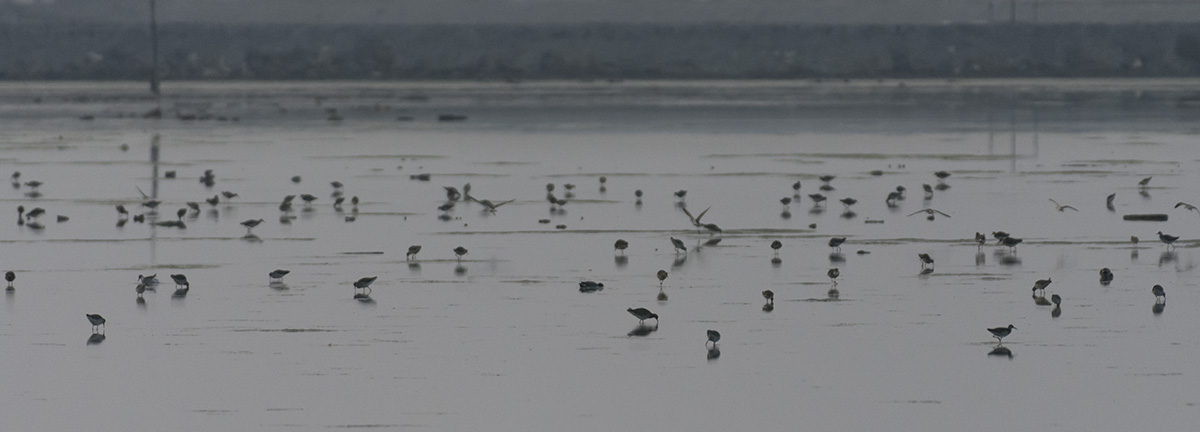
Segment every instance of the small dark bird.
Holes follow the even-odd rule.
[[[635,197],[640,199],[641,198],[643,197],[643,191],[639,189],[637,190],[635,190]]]
[[[85,314],[90,323],[92,324],[94,333],[98,332],[98,327],[104,326],[106,322],[105,318],[98,314]]]
[[[844,243],[847,238],[843,237],[839,238],[835,237],[829,240],[828,243],[829,247],[833,248],[835,251],[840,252],[841,250],[840,245]]]
[[[979,248],[986,243],[986,236],[980,232],[976,232],[975,235],[975,240]]]
[[[944,180],[950,176],[952,174],[946,171],[938,171],[933,174],[940,180]]]
[[[250,235],[253,228],[264,222],[264,219],[259,219],[255,220],[247,220],[240,223],[247,228],[247,235]]]
[[[793,190],[794,190],[796,195],[799,195],[799,192],[801,188],[801,181],[797,180],[792,186]]]
[[[1173,243],[1179,239],[1179,237],[1165,234],[1160,231],[1157,234],[1161,242],[1168,245],[1168,251],[1173,245]]]
[[[641,323],[648,319],[654,318],[658,322],[658,315],[649,311],[648,309],[644,308],[630,308],[626,310],[634,316],[639,319],[639,323]]]
[[[826,183],[832,182],[831,181],[836,178],[836,176],[834,175],[823,175],[818,178],[823,182]]]
[[[715,224],[709,223],[707,224],[703,224],[702,227],[703,228],[711,232],[716,233],[721,233],[722,229],[718,226]]]
[[[1036,281],[1034,285],[1032,290],[1036,293],[1037,291],[1041,291],[1044,293],[1045,288],[1052,283],[1051,279],[1049,277],[1048,279]]]
[[[136,291],[138,297],[142,297],[143,294],[146,289],[147,288],[145,284],[139,282],[135,287],[135,293]]]
[[[621,251],[623,255],[624,251],[628,246],[629,245],[627,241],[622,239],[618,239],[614,244],[614,249],[617,250]]]
[[[992,233],[993,237],[997,240],[997,245],[998,245],[1002,244],[1004,239],[1010,237],[1010,234],[1002,231],[997,231]]]
[[[456,201],[460,199],[461,195],[456,187],[450,186],[443,186],[446,192],[447,199],[451,201]]]
[[[1022,239],[1014,238],[1010,236],[1004,238],[1001,242],[1003,245],[1009,247],[1011,251],[1015,251],[1016,246],[1024,240]]]
[[[195,202],[185,202],[185,205],[193,211],[198,212],[200,211],[200,207],[199,203]]]
[[[37,188],[43,184],[41,181],[33,180],[32,181],[28,181],[24,183],[25,185],[30,187],[32,190],[36,192]]]
[[[1113,272],[1108,268],[1103,268],[1099,271],[1100,275],[1100,283],[1106,285],[1112,281],[1114,276]]]
[[[598,291],[604,289],[604,284],[599,282],[591,281],[580,281],[579,286],[580,292],[585,292],[585,293]]]
[[[185,275],[181,274],[172,274],[170,276],[175,283],[177,287],[183,286],[189,288],[190,288],[190,284]]]
[[[778,251],[782,248],[782,242],[778,240],[774,240],[771,244],[770,247],[774,250],[776,255],[778,255]]]
[[[890,207],[894,207],[897,200],[901,199],[901,193],[896,191],[889,192],[884,202]]]
[[[177,210],[177,219],[182,222],[182,218],[187,214],[187,208],[181,208]]]
[[[36,220],[40,216],[46,212],[43,208],[39,207],[35,207],[27,212],[24,217],[28,220]]]
[[[790,204],[792,202],[792,198],[790,197],[785,197],[780,199],[780,201],[786,209]]]
[[[673,245],[675,250],[677,253],[681,250],[685,252],[687,251],[686,247],[682,241],[673,237],[669,237]]]
[[[1006,327],[989,328],[988,330],[998,341],[998,343],[1001,343],[1003,338],[1011,334],[1012,330],[1017,329],[1011,324]]]
[[[721,339],[721,335],[718,331],[709,329],[711,330],[707,330],[707,335],[708,341],[706,342],[706,346],[710,342],[715,346],[717,342]]]
[[[675,191],[674,195],[682,200],[683,199],[684,199],[687,193],[687,190],[680,190],[676,192]]]
[[[234,198],[240,196],[236,193],[227,191],[222,191],[221,194],[226,200],[227,201],[231,200]]]
[[[443,212],[447,212],[454,208],[456,203],[452,202],[448,202],[444,204],[439,206],[438,205],[438,210]]]
[[[306,206],[312,205],[310,204],[318,198],[318,197],[315,196],[310,194],[301,194],[300,197],[304,202]]]
[[[419,253],[422,248],[422,245],[411,245],[408,249],[406,253],[406,261],[410,258],[415,258],[416,254]]]
[[[1165,292],[1164,288],[1160,285],[1153,285],[1152,292],[1156,298],[1156,302],[1160,301],[1165,303]]]
[[[206,198],[205,201],[211,206],[215,206],[219,204],[220,200],[220,196],[218,195],[214,195],[214,196],[210,198]]]
[[[923,184],[922,186],[925,194],[924,196],[927,200],[932,198],[934,192],[933,187],[927,184]]]
[[[460,261],[462,256],[467,254],[469,252],[468,251],[465,247],[459,246],[452,250]]]
[[[847,197],[840,200],[845,206],[845,207],[848,211],[850,207],[851,206],[858,202],[856,199]]]
[[[336,210],[341,211],[343,203],[344,203],[345,199],[344,197],[338,196],[340,197],[336,197],[335,202],[334,200],[333,206]]]
[[[657,277],[660,282],[660,287],[662,286],[664,282],[668,277],[668,273],[666,270],[662,270],[660,269],[657,273]]]
[[[333,181],[332,180],[331,185],[334,189],[342,189],[344,185],[339,181]]]
[[[15,272],[11,271],[7,271],[5,274],[5,279],[8,283],[7,288],[9,291],[14,289],[13,281],[14,282],[16,278]]]
[[[269,275],[271,281],[281,281],[284,276],[290,273],[290,270],[277,269],[270,272]]]
[[[934,261],[929,254],[923,253],[919,253],[919,257],[922,262],[922,267],[923,271],[927,265],[929,269],[933,269],[934,265]]]
[[[357,291],[359,289],[364,289],[370,292],[370,286],[378,277],[363,277],[353,283],[353,285]]]
[[[762,295],[768,302],[773,304],[774,294],[772,290],[764,290],[763,292],[762,290]]]
[[[1153,177],[1154,176],[1150,176],[1140,180],[1138,184],[1143,187],[1148,186],[1148,185]]]
[[[1106,199],[1106,207],[1110,210],[1115,210],[1113,203],[1116,195],[1116,193],[1111,193],[1113,194],[1108,195]]]
[[[130,215],[124,205],[122,205],[118,204],[117,206],[116,204],[116,210],[118,214],[119,218],[126,218]]]
[[[840,270],[837,268],[832,268],[826,273],[828,274],[826,275],[830,277],[832,282],[836,285],[837,283],[836,279],[840,276]]]
[[[1057,294],[1052,294],[1051,297],[1051,302],[1057,307],[1061,305],[1061,297]]]
[[[814,202],[814,207],[819,205],[827,199],[824,195],[820,194],[809,194],[810,199]]]

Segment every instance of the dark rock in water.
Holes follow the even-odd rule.
[[[1123,216],[1123,220],[1130,221],[1168,221],[1168,214],[1129,214]]]

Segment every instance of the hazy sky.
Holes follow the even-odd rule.
[[[978,22],[990,19],[1007,20],[1010,15],[1010,0],[158,0],[159,17],[164,21],[222,22],[397,23],[467,23],[618,22],[694,22],[909,23]],[[1015,1],[1018,21],[1032,21],[1036,15],[1039,21],[1096,21],[1119,22],[1154,21],[1200,21],[1200,0],[1036,0]],[[140,21],[146,18],[148,0],[0,0],[1,11],[24,20],[53,19],[120,21]]]

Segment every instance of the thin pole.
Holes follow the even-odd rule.
[[[157,27],[156,18],[156,0],[149,0],[150,10],[150,28],[152,48],[152,66],[150,88],[151,91],[156,97],[160,95],[158,72],[159,67]]]

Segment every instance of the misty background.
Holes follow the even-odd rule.
[[[793,1],[771,0],[437,0],[392,1],[388,0],[158,0],[160,71],[165,80],[402,79],[712,79],[1058,77],[1187,77],[1200,73],[1200,1],[1061,0],[1035,1],[976,0],[962,1],[928,0]],[[152,70],[148,0],[0,0],[0,80],[142,80]]]

